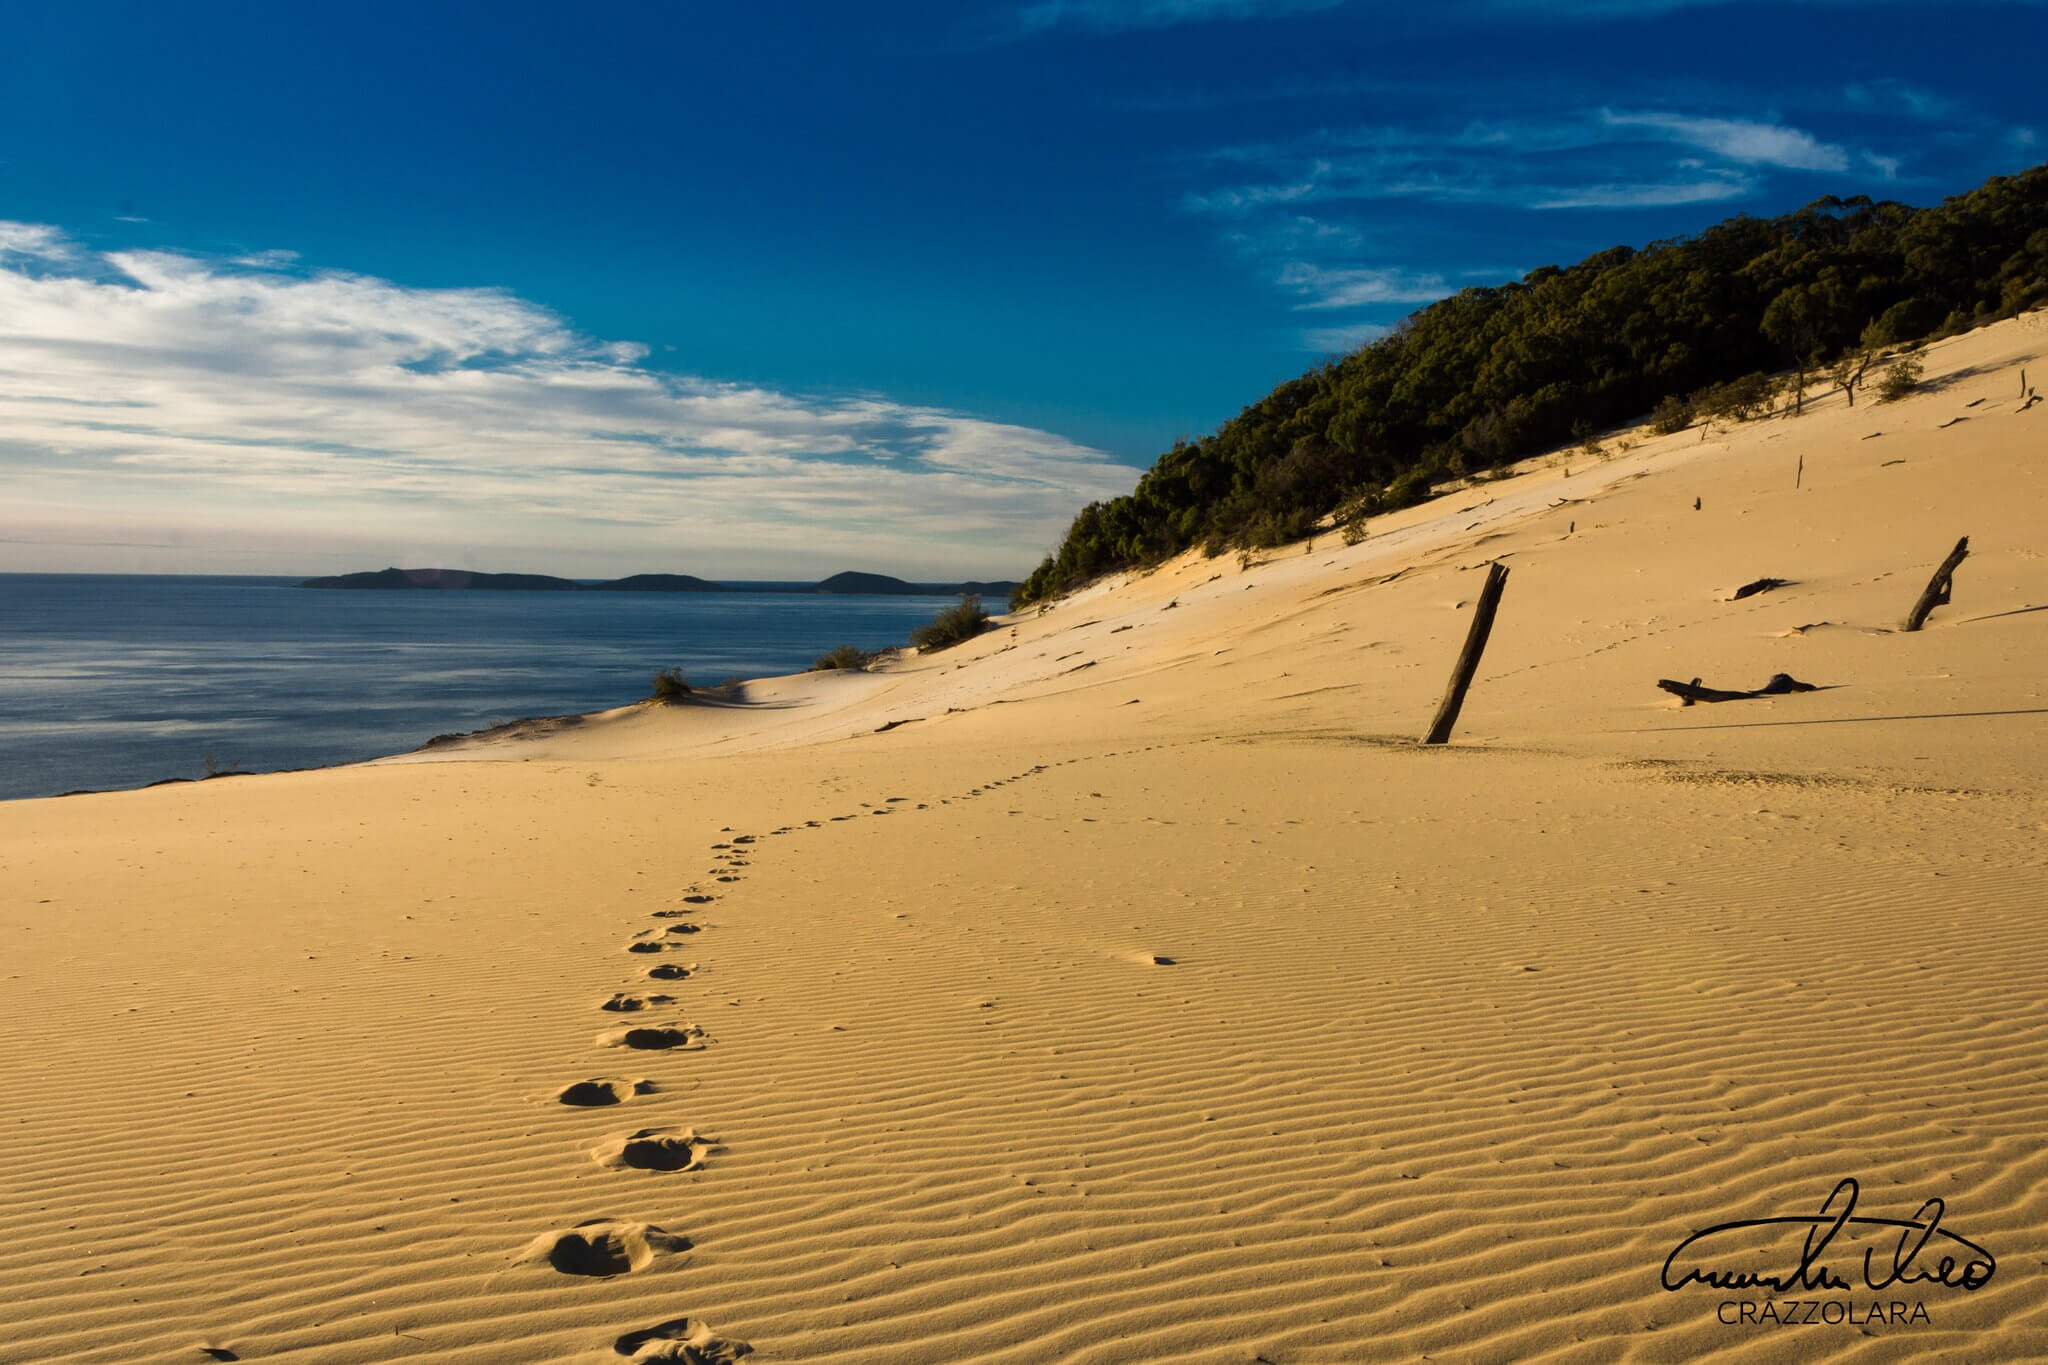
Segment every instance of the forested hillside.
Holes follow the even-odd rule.
[[[1266,546],[1301,537],[1341,505],[1347,520],[1421,500],[1434,482],[1497,465],[1661,408],[1662,420],[1683,425],[1694,401],[1739,415],[1772,405],[1767,372],[1793,370],[1797,389],[1835,384],[1821,369],[1847,360],[1845,378],[1868,356],[2005,317],[2048,302],[2048,166],[2041,166],[1927,208],[1833,196],[1775,220],[1735,217],[1688,238],[1609,249],[1568,267],[1543,266],[1514,283],[1466,290],[1419,311],[1382,340],[1282,385],[1204,439],[1175,444],[1142,478],[1132,494],[1083,508],[1059,546],[1016,592],[1016,605],[1059,594],[1105,572],[1155,562],[1196,544]]]

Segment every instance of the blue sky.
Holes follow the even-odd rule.
[[[425,562],[591,574],[647,569],[775,578],[856,566],[923,576],[1023,573],[1085,500],[1119,492],[1176,436],[1209,430],[1273,385],[1458,287],[1839,192],[1929,202],[2048,157],[2034,64],[2048,29],[2043,3],[1735,3],[1730,0],[1005,0],[905,3],[183,5],[70,2],[9,8],[0,69],[0,568],[294,572]]]

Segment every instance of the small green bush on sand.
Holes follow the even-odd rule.
[[[1924,370],[1924,361],[1919,355],[1907,354],[1894,359],[1884,370],[1876,382],[1877,400],[1881,403],[1895,402],[1907,397],[1921,386]]]
[[[837,646],[815,659],[811,666],[811,671],[850,670],[863,669],[877,657],[874,652],[849,644]]]
[[[964,595],[958,604],[941,612],[931,623],[912,631],[911,643],[923,652],[933,652],[970,639],[982,632],[989,619],[979,595]]]
[[[653,678],[651,695],[654,700],[669,703],[681,701],[691,695],[692,689],[680,668],[661,669]]]

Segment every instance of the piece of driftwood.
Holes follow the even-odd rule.
[[[1737,589],[1730,600],[1738,601],[1753,595],[1772,590],[1785,585],[1786,581],[1772,577],[1763,577],[1746,584]]]
[[[1508,572],[1506,565],[1495,562],[1489,565],[1487,578],[1478,599],[1470,629],[1430,729],[1422,742],[1427,745],[1440,745],[1448,742],[1470,684],[1485,648]]]
[[[1697,703],[1717,703],[1816,690],[1816,686],[1793,678],[1785,673],[1774,674],[1762,688],[1746,691],[1721,690],[1702,686],[1699,677],[1688,683],[1665,679],[1658,680],[1657,687],[1681,698],[1683,704],[1689,706]]]
[[[1914,605],[1903,627],[1908,633],[1920,630],[1931,611],[1937,607],[1951,603],[1952,575],[1968,554],[1968,536],[1959,540],[1954,548],[1941,564]]]

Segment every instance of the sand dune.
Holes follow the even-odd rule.
[[[1572,451],[1375,523],[1357,547],[1330,535],[1250,564],[1191,556],[1003,623],[977,642],[873,673],[763,681],[742,707],[635,707],[358,767],[0,806],[1,1361],[591,1361],[617,1360],[1138,1361],[2037,1359],[2048,1355],[2038,1247],[2048,1228],[2048,897],[2047,406],[2016,413],[2019,367],[2048,377],[2048,321],[2037,314],[1931,347],[1928,392],[1893,406],[1824,398],[1802,419],[1650,437],[1603,461]],[[1717,1304],[1770,1294],[1659,1286],[1667,1254],[1710,1223],[1816,1211],[1844,1176],[1860,1182],[1859,1216],[1905,1219],[1938,1196],[1946,1227],[1997,1256],[1988,1284],[1832,1295],[1922,1303],[1924,1321],[1782,1327],[1723,1324]],[[1452,747],[1417,748],[1489,560],[1512,569],[1497,626]],[[1777,671],[1816,692],[1682,709],[1657,678],[1753,689]],[[1926,631],[1896,629],[1935,563],[1965,533],[1973,551]],[[1732,602],[1735,587],[1768,575],[1784,586]]]

